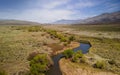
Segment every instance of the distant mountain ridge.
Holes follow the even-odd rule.
[[[120,11],[116,12],[110,13],[104,13],[100,15],[92,17],[85,19],[71,20],[64,20],[66,19],[59,20],[55,22],[51,23],[47,23],[50,24],[95,24],[110,23],[120,23]],[[0,18],[0,25],[40,25],[40,23],[28,21],[16,20],[1,20]]]
[[[16,20],[0,20],[0,25],[40,25],[40,23],[28,21]]]
[[[80,20],[60,20],[53,23],[58,24],[95,24],[108,23],[120,23],[120,11],[116,12],[110,13],[104,13],[100,15],[92,17],[86,19]]]
[[[55,24],[73,24],[81,20],[69,20],[61,19],[63,20],[59,20],[55,22],[53,23]]]

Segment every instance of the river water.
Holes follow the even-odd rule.
[[[60,54],[58,54],[52,57],[52,59],[54,63],[54,64],[50,69],[45,75],[62,75],[62,74],[59,67],[59,61],[63,56],[61,52]],[[73,51],[75,52],[79,50],[82,50],[83,55],[84,54],[88,52],[90,47],[91,47],[91,45],[87,43],[80,43],[80,46],[76,48],[75,47]]]

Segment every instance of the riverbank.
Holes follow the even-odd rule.
[[[102,71],[98,69],[95,69],[86,64],[79,64],[81,63],[77,64],[79,63],[74,63],[70,61],[65,59],[66,58],[62,58],[62,60],[61,58],[59,62],[60,66],[60,69],[62,73],[62,75],[116,75],[118,74],[114,74],[110,72]],[[87,65],[87,66],[86,67],[86,65]]]
[[[77,47],[81,45],[80,44],[79,42],[72,42],[67,46],[63,46],[65,47],[61,50],[56,51],[55,54],[56,55],[63,52],[68,49],[72,49]]]
[[[60,68],[62,72],[63,75],[77,75],[77,74],[80,75],[79,73],[81,73],[81,75],[115,75],[119,75],[120,71],[119,73],[119,60],[116,61],[116,59],[120,59],[116,56],[114,59],[113,61],[110,61],[112,60],[114,56],[105,56],[107,55],[114,55],[110,53],[108,54],[108,52],[103,53],[105,49],[106,50],[111,49],[113,50],[113,48],[119,50],[118,48],[120,48],[116,46],[120,45],[116,43],[119,43],[115,40],[117,39],[108,39],[106,38],[102,39],[98,38],[86,37],[77,37],[82,40],[86,40],[91,41],[89,42],[93,45],[92,46],[89,51],[89,53],[85,54],[85,56],[87,59],[86,63],[84,63],[88,65],[86,65],[79,63],[74,63],[70,61],[66,60],[66,61],[63,60],[62,62],[60,59],[59,65],[60,63]],[[97,68],[93,68],[94,66],[92,66],[98,62],[99,61],[103,61],[104,67],[104,68],[97,70],[96,70]],[[116,51],[114,49],[114,52],[112,50],[112,52],[117,54],[120,52]],[[114,65],[113,66],[110,62],[113,62]],[[75,64],[71,67],[70,66],[71,64]],[[92,68],[94,69],[92,70],[90,69],[89,71],[89,68]],[[71,72],[71,74],[66,74],[69,72]],[[82,67],[81,69],[82,65],[84,65],[83,69]],[[113,41],[111,44],[110,41]],[[102,49],[101,47],[100,45],[102,45]],[[109,46],[110,44],[112,47]],[[117,44],[112,44],[115,43]],[[100,50],[103,49],[102,51]],[[78,66],[80,67],[75,67]],[[108,45],[109,47],[108,49]],[[102,54],[102,58],[101,56]],[[101,40],[103,41],[100,41]],[[117,53],[116,52],[118,52],[118,53]],[[99,54],[101,55],[98,55]],[[115,63],[114,61],[115,60]],[[65,64],[62,64],[63,63]],[[97,72],[98,71],[100,72]],[[64,73],[65,71],[65,74]],[[86,73],[83,73],[84,72]]]
[[[60,32],[63,33],[71,35],[74,35],[77,41],[83,40],[88,41],[90,42],[92,46],[89,51],[89,54],[86,56],[90,59],[92,59],[96,61],[103,61],[107,62],[107,64],[105,68],[103,69],[110,71],[114,73],[120,74],[120,44],[120,40],[119,36],[120,30],[115,29],[120,27],[119,26],[109,25],[93,25],[87,26],[89,25],[80,26],[82,25],[74,26],[63,25],[63,26],[48,26],[44,27],[47,28],[55,30]],[[88,62],[88,63],[92,64],[96,64],[93,62]]]
[[[59,66],[59,61],[63,56],[62,52],[68,49],[72,49],[71,50],[81,45],[80,44],[79,42],[71,42],[71,43],[67,45],[67,46],[60,50],[56,50],[56,52],[55,51],[53,56],[52,54],[52,59],[54,63],[54,65],[50,67],[48,71],[47,70],[46,75],[62,75],[62,73]],[[56,47],[52,46],[51,47],[54,47],[56,49]],[[55,50],[53,48],[51,49]],[[58,46],[58,45],[57,44],[57,46]]]

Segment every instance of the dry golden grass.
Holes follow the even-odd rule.
[[[41,53],[45,53],[50,54],[52,53],[52,51],[48,46],[47,48],[46,44],[57,43],[59,42],[59,40],[55,40],[50,37],[50,35],[45,32],[41,31],[34,32],[30,32],[25,28],[29,27],[29,28],[34,26],[2,26],[0,28],[0,70],[5,70],[8,74],[12,75],[19,72],[20,71],[28,71],[29,69],[29,62],[27,60],[28,55],[33,52],[37,51]],[[20,28],[22,27],[22,29]]]

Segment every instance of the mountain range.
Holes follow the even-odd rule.
[[[92,17],[85,19],[71,20],[59,20],[53,23],[56,24],[96,24],[109,23],[120,23],[120,11],[116,11],[118,12],[106,13],[104,13],[100,15]]]
[[[84,19],[72,20],[66,20],[64,19],[56,21],[57,22],[49,23],[50,24],[99,24],[114,23],[120,23],[120,11],[116,11],[118,12],[106,13],[104,13],[100,15],[88,18]],[[0,25],[40,25],[40,23],[28,21],[16,20],[6,20],[0,19]]]
[[[28,21],[16,20],[5,20],[1,19],[0,21],[0,25],[40,25],[40,23]]]

